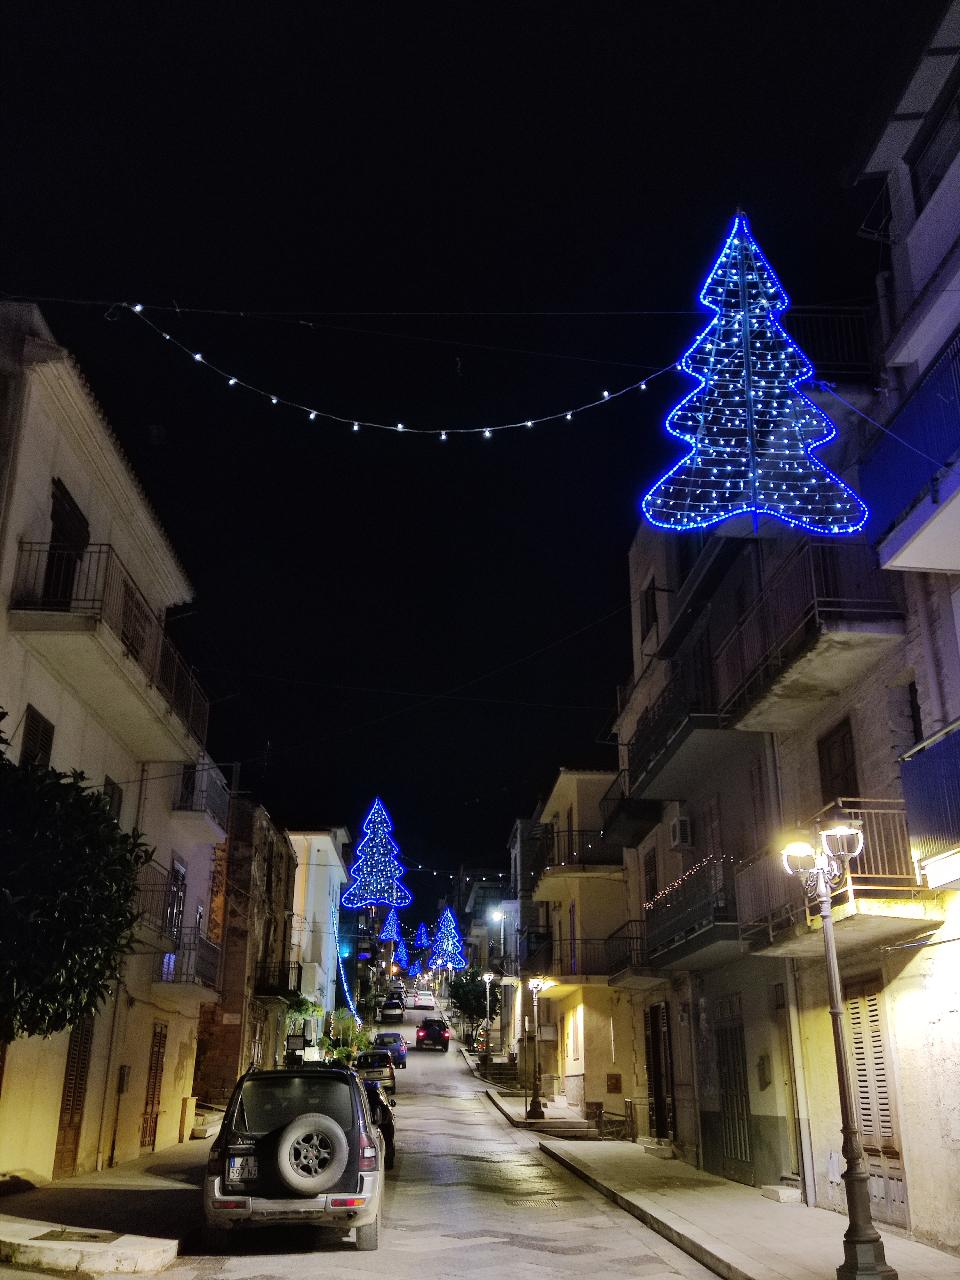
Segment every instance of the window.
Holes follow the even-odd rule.
[[[719,860],[722,856],[722,845],[720,803],[720,797],[717,793],[707,801],[701,808],[700,815],[699,836],[700,850],[706,859]]]
[[[641,643],[647,636],[657,625],[656,585],[655,578],[651,578],[641,595],[640,604],[640,619]]]
[[[281,1128],[303,1114],[318,1113],[331,1117],[348,1133],[354,1129],[354,1112],[351,1087],[347,1079],[317,1074],[313,1076],[307,1074],[292,1076],[279,1075],[275,1078],[263,1077],[248,1080],[241,1089],[238,1117],[251,1133],[269,1133]]]
[[[852,730],[849,718],[845,719],[819,740],[818,745],[822,798],[826,805],[842,797],[855,797],[859,790]]]
[[[908,157],[918,214],[929,201],[960,151],[960,85],[955,77],[942,100],[932,110]]]
[[[643,881],[644,903],[648,904],[652,902],[658,891],[657,853],[655,847],[647,851],[643,860]]]
[[[40,714],[32,705],[28,704],[25,712],[20,764],[25,765],[31,764],[46,768],[50,766],[54,729],[53,724]]]
[[[115,820],[119,821],[123,797],[123,790],[108,774],[104,780],[102,791],[108,801],[110,814]]]

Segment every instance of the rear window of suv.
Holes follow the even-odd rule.
[[[379,1044],[392,1044],[399,1043],[401,1039],[400,1033],[378,1033],[375,1041]]]
[[[356,1064],[359,1069],[371,1069],[386,1068],[391,1065],[391,1059],[389,1053],[385,1051],[373,1051],[359,1054],[356,1060]]]
[[[238,1124],[249,1133],[265,1134],[285,1126],[302,1114],[316,1112],[329,1116],[348,1132],[354,1128],[354,1113],[351,1085],[346,1079],[326,1076],[317,1075],[263,1077],[247,1080],[242,1086],[238,1111]]]

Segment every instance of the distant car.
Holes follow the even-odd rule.
[[[416,1048],[420,1050],[428,1046],[440,1049],[445,1052],[449,1051],[450,1030],[443,1018],[424,1018],[416,1030]]]
[[[350,1067],[311,1064],[296,1069],[247,1072],[238,1082],[227,1106],[221,1130],[211,1149],[204,1182],[203,1201],[207,1229],[212,1232],[276,1224],[329,1227],[345,1235],[355,1227],[357,1248],[362,1251],[377,1249],[386,1149],[385,1136],[373,1123],[365,1087]]]
[[[385,1146],[385,1169],[392,1170],[395,1160],[395,1124],[392,1108],[396,1106],[395,1099],[388,1099],[379,1084],[373,1080],[364,1080],[363,1082],[373,1123],[378,1127],[383,1137]]]
[[[406,994],[404,1002],[407,1009],[414,1009],[416,1006],[416,992],[411,991]]]
[[[432,1010],[436,1009],[436,1002],[433,992],[429,990],[417,989],[415,998],[414,1008]]]
[[[391,1054],[385,1049],[374,1049],[358,1054],[353,1065],[361,1079],[377,1081],[384,1089],[396,1094],[396,1072]]]
[[[390,1021],[402,1021],[404,1016],[405,1009],[403,1000],[396,997],[388,997],[383,1003],[380,1014],[381,1021],[385,1022]]]
[[[389,1052],[396,1068],[401,1069],[406,1069],[407,1051],[408,1047],[405,1038],[399,1031],[378,1032],[374,1037],[373,1048],[384,1049]]]

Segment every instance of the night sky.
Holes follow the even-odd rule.
[[[675,454],[662,431],[663,412],[690,388],[675,375],[566,424],[447,441],[329,425],[226,387],[110,302],[144,302],[149,317],[211,361],[268,390],[348,416],[453,430],[548,413],[587,401],[678,358],[697,330],[697,292],[739,204],[796,304],[823,307],[868,300],[883,251],[856,231],[875,211],[876,186],[845,181],[941,5],[926,3],[591,3],[415,4],[44,4],[15,6],[4,22],[0,287],[7,295],[89,301],[43,303],[53,331],[77,355],[196,587],[196,603],[173,614],[169,628],[214,699],[209,747],[217,761],[242,760],[241,783],[285,826],[344,824],[356,831],[373,793],[383,794],[407,863],[505,865],[508,829],[544,795],[558,766],[616,767],[609,733],[616,688],[630,673],[627,558],[640,493]]]

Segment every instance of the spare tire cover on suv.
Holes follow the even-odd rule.
[[[286,1186],[299,1195],[314,1196],[334,1186],[345,1170],[349,1156],[348,1140],[341,1126],[330,1117],[319,1113],[305,1113],[295,1119],[282,1130],[279,1137],[276,1154],[277,1170],[280,1178]]]

